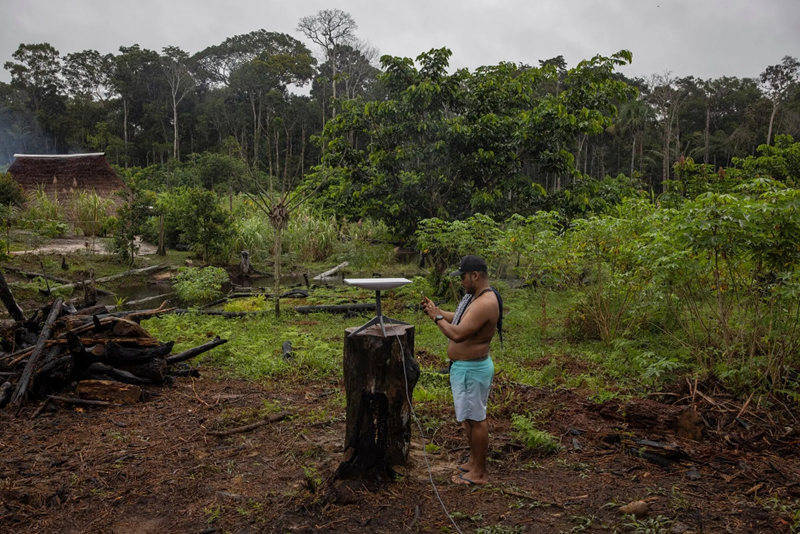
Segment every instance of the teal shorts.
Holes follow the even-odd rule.
[[[488,398],[494,372],[494,365],[490,356],[484,359],[476,360],[461,360],[453,361],[450,371],[450,381],[454,402],[456,418],[460,423],[465,420],[480,421],[485,420],[486,416]]]

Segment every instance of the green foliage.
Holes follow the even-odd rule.
[[[223,208],[216,193],[197,187],[178,187],[155,195],[153,216],[149,218],[143,231],[150,241],[156,242],[158,238],[158,216],[163,214],[166,247],[181,250],[191,250],[205,261],[227,261],[230,256],[234,242],[235,232],[229,211]]]
[[[222,293],[222,286],[229,281],[228,273],[223,269],[218,267],[209,266],[204,268],[186,267],[181,268],[175,277],[173,285],[179,298],[184,302],[193,304],[197,304],[207,302],[219,297]]]
[[[30,229],[42,236],[50,238],[64,237],[69,229],[64,212],[57,195],[49,196],[42,187],[29,193],[21,218],[23,227]]]
[[[245,312],[266,311],[268,308],[268,303],[266,298],[262,294],[254,297],[234,299],[224,304],[223,310],[229,312]]]
[[[70,204],[71,218],[74,228],[80,229],[84,236],[103,236],[112,227],[113,221],[109,220],[114,207],[114,203],[111,199],[105,198],[93,191],[87,192],[88,191],[78,190],[71,199]]]
[[[115,224],[112,245],[112,251],[126,262],[132,264],[139,247],[136,240],[144,231],[146,222],[152,211],[152,207],[155,201],[155,195],[151,192],[132,188],[126,191],[125,203],[118,208],[116,219],[111,221]]]
[[[541,205],[545,190],[532,178],[543,173],[574,174],[574,155],[567,149],[576,135],[599,133],[611,124],[616,102],[631,97],[634,90],[614,75],[614,69],[631,61],[630,53],[623,51],[608,57],[596,56],[560,74],[553,65],[536,68],[508,63],[446,73],[451,51],[445,48],[432,50],[417,56],[418,69],[410,58],[384,56],[381,60],[385,71],[381,78],[390,93],[387,99],[372,102],[346,101],[341,112],[326,124],[322,137],[325,158],[311,179],[327,186],[320,202],[350,217],[370,216],[383,221],[401,237],[411,237],[420,218],[461,218],[476,211],[504,218],[515,212],[528,213]],[[548,91],[550,87],[560,85],[561,91]]]
[[[22,189],[9,173],[0,172],[0,204],[5,205],[14,205],[21,206],[24,201],[24,195]]]
[[[547,432],[537,429],[533,421],[527,416],[515,413],[512,417],[512,427],[514,437],[526,447],[530,451],[541,454],[552,454],[557,452],[562,448],[556,438]]]

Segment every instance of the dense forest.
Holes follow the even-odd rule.
[[[569,64],[563,56],[456,69],[446,45],[408,57],[383,55],[359,38],[357,22],[346,12],[329,8],[300,19],[293,36],[264,29],[233,36],[196,52],[169,45],[159,51],[126,44],[115,53],[57,50],[46,42],[20,44],[5,66],[11,82],[0,84],[0,298],[9,315],[0,324],[0,529],[37,531],[204,532],[274,531],[387,532],[800,532],[800,68],[796,48],[754,77],[624,76],[637,51],[609,51]],[[453,421],[461,349],[470,349],[469,364],[490,365],[483,414]],[[13,155],[104,152],[119,181],[100,155],[27,161],[92,160],[105,174],[44,166],[31,186]],[[482,256],[474,272],[449,275],[467,254]],[[361,461],[368,476],[349,485],[342,474]],[[386,328],[355,329],[374,313],[386,319]],[[390,441],[403,451],[398,465],[386,465]],[[488,451],[475,444],[485,425],[490,439]],[[370,452],[363,462],[351,452],[365,443]],[[472,308],[466,291],[485,303]]]
[[[301,20],[295,36],[264,30],[233,36],[193,54],[171,45],[157,52],[135,44],[121,46],[117,54],[103,54],[95,50],[61,52],[47,43],[20,44],[5,68],[11,75],[11,83],[0,83],[0,165],[10,163],[13,153],[106,152],[111,162],[123,167],[146,167],[209,152],[231,154],[273,175],[298,178],[320,162],[323,125],[357,102],[386,102],[405,84],[445,83],[453,101],[431,101],[445,128],[463,121],[501,119],[520,109],[551,102],[553,116],[541,116],[547,127],[537,129],[540,145],[516,146],[501,158],[510,158],[521,181],[551,192],[567,188],[577,174],[597,178],[622,174],[641,177],[656,194],[673,175],[672,164],[685,157],[716,166],[728,166],[733,158],[755,154],[756,148],[781,133],[800,134],[800,92],[797,85],[798,61],[788,55],[752,79],[730,76],[708,79],[662,73],[632,80],[614,69],[632,58],[624,53],[614,65],[596,59],[570,67],[562,56],[540,60],[536,65],[503,63],[450,73],[445,50],[423,53],[419,71],[408,58],[382,56],[358,39],[356,23],[346,12],[327,10]],[[456,149],[473,157],[477,166],[464,172],[502,172],[480,166],[481,150],[498,150],[464,138]],[[431,131],[417,139],[419,143],[457,132]],[[600,81],[617,84],[600,95],[592,93]],[[563,123],[563,111],[570,115],[570,124]],[[531,152],[542,161],[530,160]]]

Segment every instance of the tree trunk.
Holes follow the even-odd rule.
[[[357,327],[346,328],[345,333],[343,368],[346,399],[346,427],[344,460],[336,470],[336,478],[365,478],[383,480],[393,477],[392,466],[405,464],[408,458],[411,430],[411,412],[410,399],[420,374],[420,368],[414,357],[414,325],[387,325],[385,338],[377,325],[367,329],[356,335],[349,336]]]
[[[336,91],[336,64],[335,57],[331,49],[330,59],[332,74],[331,78],[332,88],[331,116],[334,119],[336,115],[336,111],[335,100],[337,96]]]
[[[704,142],[704,164],[708,164],[709,154],[709,147],[710,125],[710,108],[707,104],[706,109],[705,127]]]
[[[125,162],[125,167],[128,168],[128,112],[127,101],[124,97],[122,100],[123,106],[123,128],[124,140]]]
[[[773,100],[773,106],[770,118],[767,137],[766,144],[770,146],[774,122],[775,117],[778,109],[778,102]]]
[[[176,99],[174,91],[172,97],[173,119],[173,158],[177,160],[178,158],[178,125],[177,104]]]
[[[662,161],[662,193],[666,188],[665,183],[669,178],[670,145],[671,129],[671,117],[668,116],[666,128],[664,134],[663,156]]]
[[[636,132],[634,132],[631,150],[630,167],[629,176],[633,178],[635,161],[636,146],[637,136]]]
[[[280,268],[282,240],[282,228],[279,224],[275,229],[274,248],[274,297],[275,313],[276,317],[280,317]]]
[[[159,216],[159,229],[158,242],[157,255],[166,256],[165,236],[164,225],[164,216],[163,214]]]
[[[249,251],[243,249],[240,253],[240,270],[242,275],[249,275],[251,271],[251,266],[249,258]]]

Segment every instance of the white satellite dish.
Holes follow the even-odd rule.
[[[411,282],[412,281],[405,278],[347,278],[343,280],[347,285],[352,285],[366,289],[377,290],[385,290],[400,287]]]
[[[381,309],[381,291],[396,288],[412,282],[405,278],[349,278],[343,280],[346,284],[376,291],[376,316],[368,322],[349,334],[351,336],[356,334],[375,324],[379,324],[383,336],[386,337],[385,324],[394,324],[407,325],[407,323],[384,316]]]

